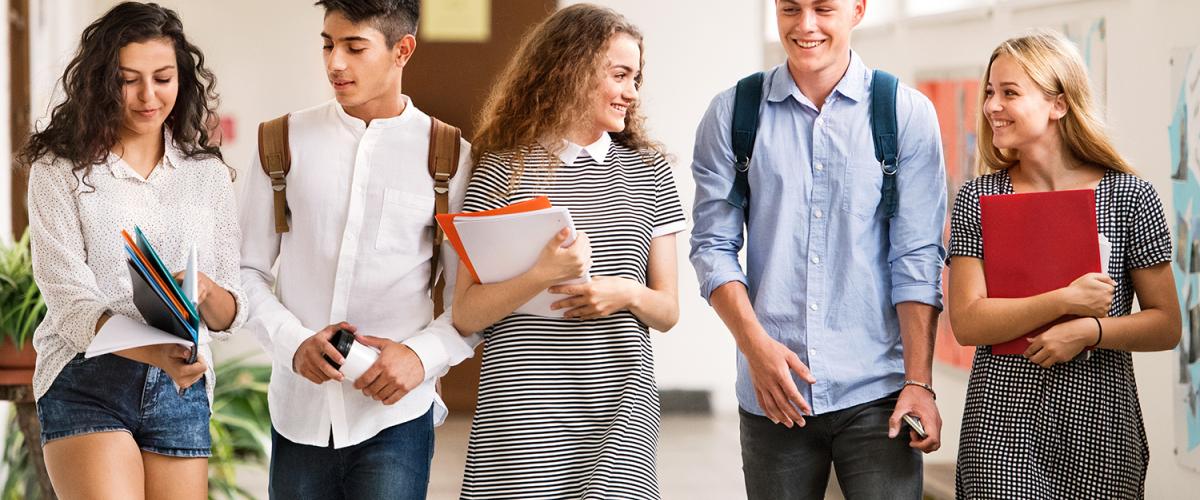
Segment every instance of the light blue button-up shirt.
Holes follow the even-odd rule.
[[[690,255],[705,299],[720,285],[737,280],[746,284],[757,318],[770,336],[794,351],[818,380],[812,386],[792,376],[817,415],[882,398],[903,388],[904,366],[896,303],[913,301],[941,308],[941,274],[945,252],[943,238],[946,210],[946,183],[937,117],[928,98],[902,84],[896,97],[899,132],[898,211],[889,222],[880,207],[882,173],[874,154],[869,108],[872,73],[853,52],[848,70],[820,110],[800,92],[784,63],[766,72],[758,132],[749,172],[750,204],[748,229],[743,234],[744,212],[726,201],[735,176],[730,134],[734,88],[715,96],[698,128],[692,167],[697,187]],[[765,415],[757,401],[745,357],[738,352],[737,395],[741,406],[751,413]],[[745,247],[747,272],[743,272],[737,253]]]

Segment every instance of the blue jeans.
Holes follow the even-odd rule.
[[[130,434],[141,450],[167,456],[187,458],[209,457],[211,453],[210,426],[210,410],[204,377],[180,394],[169,376],[158,368],[112,354],[89,358],[79,354],[70,361],[57,376],[50,388],[36,403],[42,431],[41,440],[43,445],[54,440],[98,432],[122,431]]]
[[[817,416],[806,417],[806,426],[789,429],[766,418],[740,410],[740,429],[743,467],[748,499],[755,500],[823,499],[829,479],[831,463],[835,468],[839,485],[847,500],[868,499],[921,499],[923,489],[922,457],[919,451],[908,446],[908,432],[901,432],[897,438],[888,439],[888,421],[895,406],[897,393],[885,398]]]
[[[430,468],[434,447],[432,407],[423,416],[385,429],[362,443],[339,449],[330,446],[323,447],[295,444],[272,430],[272,453],[270,465],[269,493],[270,499],[287,500],[300,500],[373,499],[424,500],[427,494]]]

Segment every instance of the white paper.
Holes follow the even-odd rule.
[[[576,234],[568,209],[560,207],[552,207],[534,211],[503,215],[456,218],[454,223],[462,243],[481,282],[485,284],[505,281],[523,274],[535,265],[544,246],[564,227],[570,230],[564,245],[570,245],[575,239]],[[549,317],[562,317],[566,310],[551,310],[549,305],[570,296],[543,291],[514,312]],[[591,279],[586,275],[561,284],[578,284],[587,282]]]
[[[193,305],[198,304],[197,250],[193,243],[189,251],[187,263],[182,286],[182,292]]]
[[[1112,244],[1103,234],[1099,234],[1099,245],[1101,268],[1101,272],[1107,275],[1112,276],[1111,270],[1109,268],[1112,249]]]
[[[192,342],[149,326],[130,318],[120,315],[112,315],[92,340],[85,353],[85,357],[89,358],[122,350],[150,345],[165,344],[176,344],[190,347]],[[210,339],[207,328],[203,324],[200,333],[200,345],[207,344]]]

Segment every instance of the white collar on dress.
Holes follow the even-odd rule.
[[[611,144],[612,140],[609,133],[604,132],[598,140],[591,144],[584,146],[577,145],[568,140],[563,139],[564,148],[557,154],[565,166],[569,166],[574,165],[582,153],[586,153],[598,163],[602,165],[605,163],[607,154]]]

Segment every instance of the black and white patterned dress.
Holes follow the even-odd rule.
[[[649,328],[626,309],[604,318],[584,321],[512,314],[485,330],[478,401],[470,436],[461,498],[629,498],[650,499],[659,498],[655,461],[659,424],[659,408]],[[644,154],[613,142],[602,164],[583,154],[574,164],[547,169],[549,153],[537,146],[525,159],[525,170],[510,193],[511,156],[485,155],[476,167],[464,201],[464,210],[470,212],[497,208],[547,194],[554,206],[568,207],[576,228],[588,234],[592,248],[592,276],[616,276],[646,283],[651,239],[684,230],[684,216],[668,162],[658,154]]]
[[[1084,498],[1094,499],[1142,498],[1149,455],[1130,352],[1101,349],[1094,351],[1089,359],[1075,360],[1045,369],[1018,355],[993,355],[988,345],[977,348],[967,390],[956,473],[956,497],[969,499],[1014,498],[1043,499]],[[1113,244],[1107,269],[1118,284],[1109,314],[1116,317],[1130,314],[1134,291],[1130,271],[1170,261],[1171,242],[1161,203],[1151,184],[1135,176],[1108,170],[1095,190],[1098,230]],[[976,178],[962,187],[952,211],[950,255],[983,258],[979,200],[981,195],[1012,194],[1012,182],[1006,170]]]

